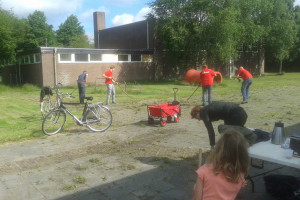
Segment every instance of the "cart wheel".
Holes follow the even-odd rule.
[[[168,116],[167,119],[168,122],[171,122],[172,120],[172,116]]]
[[[179,122],[179,117],[174,117],[174,122]]]
[[[166,124],[166,121],[163,120],[162,119],[160,123],[163,128]]]
[[[154,119],[153,118],[149,118],[148,121],[148,123],[152,125],[153,123],[154,125]]]

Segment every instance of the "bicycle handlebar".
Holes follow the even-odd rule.
[[[74,98],[75,98],[72,94],[71,92],[71,94],[67,93],[65,93],[61,92],[59,88],[58,87],[64,86],[60,83],[56,84],[58,85],[53,86],[53,89],[55,89],[57,96],[61,99],[65,98],[63,97],[71,98],[69,99]]]

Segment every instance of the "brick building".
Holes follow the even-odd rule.
[[[168,52],[161,50],[155,51],[154,26],[146,20],[116,27],[106,29],[105,24],[105,14],[102,12],[93,12],[94,22],[94,35],[95,49],[68,48],[42,47],[35,51],[17,55],[17,64],[4,63],[7,65],[2,76],[2,81],[6,83],[29,83],[41,86],[54,85],[59,82],[65,85],[76,85],[76,81],[78,76],[83,70],[87,70],[89,75],[88,82],[95,82],[103,83],[98,79],[112,65],[116,67],[114,74],[116,81],[129,81],[152,80],[164,74],[164,68],[168,70],[168,65],[174,67]],[[246,65],[249,70],[254,74],[259,74],[264,73],[264,60],[262,55],[257,52],[241,52],[239,59],[233,62],[229,62],[228,66],[223,66],[212,61],[207,60],[205,57],[201,58],[202,62],[209,64],[213,69],[220,72],[225,75],[230,76],[234,74],[239,65]],[[193,61],[189,60],[185,63],[187,67],[193,65]],[[184,72],[175,73],[180,77],[184,76]],[[199,65],[204,64],[197,61]]]

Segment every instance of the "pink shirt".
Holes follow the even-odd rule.
[[[206,165],[201,166],[196,172],[198,176],[201,180],[203,184],[202,199],[203,200],[234,200],[236,196],[240,189],[246,185],[246,182],[243,176],[241,174],[241,179],[239,183],[232,183],[227,181],[224,176],[222,172],[216,175],[213,172],[213,167],[212,165],[208,165],[204,164]]]

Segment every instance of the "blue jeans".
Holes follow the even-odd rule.
[[[244,80],[242,84],[241,90],[243,98],[243,101],[248,101],[249,98],[250,86],[252,84],[253,80],[252,78],[247,78],[249,79]]]
[[[208,102],[209,104],[212,103],[212,87],[214,86],[210,85],[206,85],[208,86],[202,86],[202,100],[203,104],[206,104],[206,98],[208,92]]]
[[[115,103],[115,89],[114,84],[107,84],[107,93],[106,104],[109,104],[109,100],[112,93],[112,103]]]
[[[79,95],[80,103],[84,103],[85,91],[85,85],[86,84],[78,83]]]

